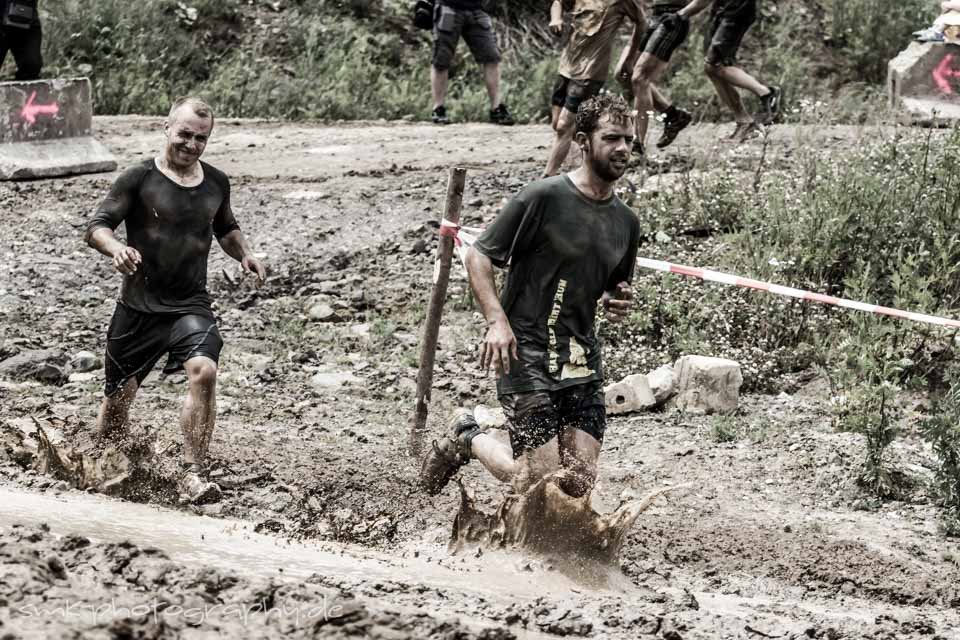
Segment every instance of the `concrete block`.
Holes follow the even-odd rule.
[[[700,356],[683,356],[674,365],[677,381],[677,395],[675,401],[678,408],[689,413],[708,414],[716,413],[727,414],[734,412],[738,406],[740,389],[743,379],[740,364],[731,360]]]
[[[888,63],[888,94],[892,108],[902,110],[913,120],[930,121],[960,120],[960,46],[944,43],[928,43],[912,42],[901,53]]]
[[[93,110],[89,80],[84,78],[0,83],[0,180],[30,179],[115,170],[116,163],[109,151],[92,138],[92,118]]]
[[[634,374],[625,377],[622,381],[609,385],[604,389],[606,410],[608,414],[615,415],[647,409],[657,405],[657,401],[650,387],[646,374]]]
[[[666,401],[676,393],[676,377],[674,372],[673,365],[664,365],[653,371],[647,374],[648,382],[650,388],[657,403],[661,404]]]

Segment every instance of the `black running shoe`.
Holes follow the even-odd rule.
[[[506,126],[511,126],[515,124],[515,122],[512,116],[509,112],[505,104],[501,103],[494,109],[490,110],[490,121],[495,124]]]
[[[773,123],[780,117],[783,99],[783,94],[782,87],[778,86],[772,86],[768,94],[760,98],[761,110],[761,122],[767,125]]]
[[[687,111],[680,109],[675,109],[674,115],[665,119],[663,131],[656,145],[658,149],[662,149],[668,146],[674,141],[678,134],[692,122],[692,115]]]
[[[439,494],[457,472],[470,461],[470,444],[474,436],[483,431],[468,409],[459,409],[454,415],[450,425],[454,434],[433,441],[431,449],[424,458],[419,479],[420,485],[424,492],[431,496]]]
[[[444,105],[440,105],[432,111],[432,122],[435,124],[445,125],[450,123],[450,120],[448,116]]]

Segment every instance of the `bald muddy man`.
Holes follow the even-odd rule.
[[[633,139],[633,122],[629,105],[620,97],[604,93],[583,103],[577,113],[576,142],[583,154],[583,165],[571,173],[536,181],[509,202],[465,256],[470,282],[488,326],[481,352],[481,366],[494,368],[498,376],[498,395],[509,422],[510,446],[483,432],[469,412],[460,411],[453,420],[450,434],[434,442],[423,463],[420,482],[427,494],[437,495],[461,467],[476,457],[496,478],[512,483],[520,493],[538,479],[531,468],[531,453],[556,439],[562,470],[556,483],[570,496],[583,497],[592,490],[606,422],[600,344],[593,329],[599,301],[611,321],[627,316],[632,305],[630,286],[640,236],[637,215],[614,194],[614,185],[627,168]],[[509,265],[506,286],[498,298],[493,268]]]
[[[108,330],[105,364],[105,394],[97,421],[98,434],[107,439],[124,433],[130,407],[139,387],[161,357],[167,356],[164,373],[185,370],[189,389],[180,417],[184,441],[180,499],[194,503],[219,499],[220,487],[202,478],[216,413],[215,395],[218,359],[223,344],[211,308],[211,298],[206,288],[208,255],[214,235],[225,252],[240,262],[245,271],[255,273],[261,283],[265,277],[264,267],[254,256],[231,210],[229,180],[224,173],[200,160],[215,124],[212,109],[197,97],[185,97],[174,102],[164,128],[166,141],[161,155],[135,165],[118,177],[86,229],[87,244],[111,259],[113,267],[123,275],[121,293]],[[126,242],[119,241],[113,233],[122,222],[125,226]]]

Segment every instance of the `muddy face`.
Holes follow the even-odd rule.
[[[167,139],[165,155],[169,165],[182,170],[188,169],[195,164],[203,153],[213,128],[213,119],[199,116],[186,106],[178,111],[173,118],[165,127],[165,132]]]
[[[602,179],[611,183],[619,179],[627,169],[633,137],[632,122],[626,118],[612,119],[609,115],[605,115],[600,121],[598,129],[589,136],[585,149],[585,161],[594,173]]]

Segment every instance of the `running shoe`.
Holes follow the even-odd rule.
[[[511,126],[515,124],[515,122],[512,116],[509,112],[505,104],[501,103],[494,109],[490,109],[490,121],[495,124],[506,126]]]
[[[179,500],[181,504],[193,504],[198,505],[219,502],[222,497],[222,490],[216,483],[212,482],[204,481],[196,471],[188,470],[182,474],[178,482]]]
[[[663,130],[661,136],[656,144],[658,149],[662,149],[670,145],[681,131],[687,127],[692,121],[692,115],[687,111],[680,109],[675,109],[674,115],[665,119]]]
[[[441,105],[433,109],[432,114],[432,121],[434,124],[445,125],[450,124],[450,120],[448,116],[444,105]]]
[[[760,98],[761,108],[761,122],[766,125],[774,123],[780,116],[783,98],[782,86],[772,86],[768,94]]]
[[[431,449],[424,458],[419,478],[421,487],[426,494],[433,496],[439,494],[457,472],[470,461],[470,444],[474,436],[482,431],[471,411],[461,408],[456,411],[450,423],[451,435],[433,441]]]

